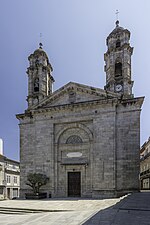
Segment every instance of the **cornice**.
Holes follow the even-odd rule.
[[[111,104],[113,107],[113,105],[126,107],[132,105],[134,105],[140,110],[144,100],[144,97],[133,98],[129,99],[124,99],[117,97],[115,98],[108,98],[95,100],[80,102],[65,104],[53,106],[45,107],[47,106],[40,107],[33,109],[28,109],[24,112],[26,113],[16,115],[17,119],[23,119],[26,117],[34,118],[33,117],[33,115],[47,112],[58,112],[61,110],[73,110],[79,108],[90,108],[94,106]]]
[[[28,117],[32,118],[33,116],[33,114],[37,114],[41,113],[58,111],[63,110],[71,110],[82,107],[81,108],[85,107],[83,108],[89,107],[87,108],[94,106],[108,104],[117,104],[118,100],[117,98],[112,98],[114,99],[102,99],[89,101],[83,102],[74,103],[61,105],[53,106],[42,108],[34,109],[30,109],[26,110],[24,114],[18,114],[16,115],[17,119],[23,119],[24,117]]]

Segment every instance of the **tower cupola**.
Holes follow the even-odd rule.
[[[33,51],[35,52],[28,57],[29,62],[29,66],[27,70],[28,78],[28,95],[27,99],[28,103],[28,107],[30,107],[33,105],[37,104],[42,100],[48,96],[52,93],[52,87],[54,80],[52,73],[53,69],[49,61],[48,57],[46,53],[42,48],[42,44],[40,42],[38,50]]]
[[[117,19],[115,29],[110,33],[106,40],[107,47],[107,51],[104,55],[105,64],[106,80],[106,84],[105,88],[106,90],[116,92],[121,94],[124,98],[128,97],[132,97],[132,90],[133,82],[131,79],[131,58],[133,51],[133,47],[130,46],[130,31],[119,26],[119,22]]]

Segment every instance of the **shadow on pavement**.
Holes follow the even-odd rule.
[[[142,192],[144,193],[136,193],[129,195],[121,200],[113,206],[100,211],[92,217],[82,224],[83,225],[150,225],[150,193],[146,193]]]

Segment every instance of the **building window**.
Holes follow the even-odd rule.
[[[0,187],[0,192],[1,196],[3,193],[3,189],[4,188]]]
[[[18,189],[17,188],[13,188],[13,198],[19,197],[18,196]]]
[[[118,48],[122,45],[121,44],[120,40],[117,40],[116,44],[116,48]]]
[[[37,58],[35,62],[36,66],[40,65],[39,64],[39,60]]]
[[[3,167],[0,163],[0,171],[2,171]]]
[[[14,165],[11,167],[14,169],[16,169],[16,166]]]
[[[82,139],[78,136],[77,135],[73,135],[71,136],[67,139],[66,144],[75,144],[82,143]]]
[[[7,175],[7,183],[10,183],[11,179],[9,175]]]
[[[115,78],[122,76],[122,63],[119,62],[115,64]]]
[[[39,79],[37,78],[35,78],[34,83],[34,92],[38,92],[39,90]]]
[[[14,184],[17,184],[17,178],[18,177],[14,176]]]

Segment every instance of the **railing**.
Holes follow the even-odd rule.
[[[150,173],[150,169],[147,170],[140,173],[140,176],[146,175],[146,174]]]

